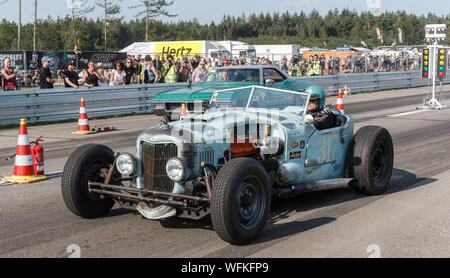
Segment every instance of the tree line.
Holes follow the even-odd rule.
[[[450,14],[446,16],[439,16],[432,14],[418,16],[401,11],[384,13],[376,16],[370,12],[359,13],[350,9],[336,10],[331,10],[325,15],[321,15],[315,10],[307,14],[302,11],[293,13],[274,13],[242,15],[237,17],[228,15],[223,17],[208,24],[200,24],[197,19],[167,23],[157,20],[143,18],[126,21],[121,18],[109,18],[106,36],[107,46],[104,37],[105,22],[103,18],[95,19],[90,19],[85,16],[76,17],[70,16],[55,19],[51,18],[36,20],[36,45],[37,50],[58,51],[71,51],[74,47],[74,29],[79,43],[79,49],[87,51],[100,51],[104,50],[115,51],[122,49],[135,42],[146,41],[146,29],[148,41],[215,40],[237,40],[253,44],[298,44],[309,47],[324,47],[332,49],[338,46],[347,45],[360,46],[365,44],[370,48],[383,44],[377,38],[376,28],[380,29],[383,35],[384,45],[398,44],[411,45],[423,44],[425,35],[424,24],[437,23],[445,23],[450,27]],[[17,50],[17,23],[3,19],[0,23],[0,50]],[[22,26],[22,49],[33,49],[33,23]],[[447,38],[445,44],[450,44],[450,28],[447,28]],[[399,28],[401,29],[403,42],[399,41]]]

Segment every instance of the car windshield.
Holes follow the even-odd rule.
[[[240,108],[260,108],[277,110],[285,112],[297,114],[301,116],[305,115],[309,98],[309,94],[305,93],[290,91],[258,86],[240,87],[239,88],[217,91],[215,92],[211,101],[209,109]]]
[[[231,82],[254,83],[260,83],[260,73],[259,69],[247,69],[241,68],[243,69],[229,68],[221,68],[213,70],[204,77],[200,82],[227,82],[227,81]]]

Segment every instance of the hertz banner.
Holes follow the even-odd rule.
[[[154,55],[158,55],[166,57],[171,54],[174,58],[174,59],[181,58],[181,56],[193,56],[197,54],[202,54],[204,50],[203,51],[204,42],[168,42],[166,43],[162,42],[160,43],[156,43],[155,46]]]

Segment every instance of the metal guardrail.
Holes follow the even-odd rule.
[[[175,84],[137,85],[118,87],[97,87],[93,89],[82,88],[78,89],[62,89],[34,90],[11,92],[0,92],[0,125],[15,124],[19,123],[20,118],[26,118],[28,122],[39,122],[78,119],[80,99],[85,98],[89,117],[94,117],[131,114],[132,113],[152,113],[151,101],[156,94],[163,91],[187,87],[188,83],[177,83]],[[313,85],[323,86],[329,95],[334,95],[347,84],[352,93],[424,86],[428,85],[429,81],[422,79],[419,71],[412,72],[396,72],[361,74],[348,74],[328,76],[304,77],[299,78]],[[446,79],[445,83],[450,83],[450,79]]]
[[[421,78],[421,71],[408,71],[404,72],[386,72],[363,74],[345,74],[329,76],[323,76],[301,77],[300,79],[304,80],[313,85],[317,85],[322,86],[328,95],[337,95],[339,89],[343,90],[345,85],[347,85],[351,93],[355,93],[385,90],[426,86],[433,83],[431,81]],[[450,84],[450,78],[447,78],[444,82],[444,84]],[[450,77],[450,70],[447,75]]]

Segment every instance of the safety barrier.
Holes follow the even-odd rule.
[[[406,72],[386,72],[363,74],[346,74],[327,76],[321,76],[301,77],[300,79],[304,80],[311,84],[322,86],[329,95],[337,95],[338,89],[343,89],[346,84],[349,88],[351,93],[367,92],[394,89],[420,87],[423,86],[432,85],[431,81],[421,78],[421,71],[410,71]],[[448,77],[444,82],[446,84],[450,84],[450,70]]]
[[[19,123],[21,118],[25,118],[29,123],[40,122],[47,122],[72,119],[78,119],[80,101],[82,97],[86,99],[87,111],[90,118],[94,117],[118,115],[125,115],[133,113],[152,113],[151,101],[156,94],[163,91],[187,87],[188,83],[177,83],[175,84],[140,85],[116,87],[98,87],[91,89],[84,88],[78,89],[64,89],[32,90],[13,92],[0,92],[0,125],[15,124]],[[338,89],[343,89],[346,83],[351,93],[416,87],[429,85],[429,80],[422,79],[419,71],[412,72],[396,72],[361,74],[348,74],[328,76],[302,77],[300,79],[314,85],[319,85],[324,87],[328,94],[333,95],[337,94]],[[450,83],[450,79],[446,79],[445,83]]]

